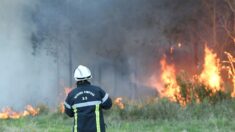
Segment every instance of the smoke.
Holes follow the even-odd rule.
[[[21,107],[28,103],[34,104],[43,103],[51,105],[56,105],[62,98],[64,87],[70,86],[70,80],[74,69],[80,64],[87,65],[91,70],[93,74],[93,78],[92,83],[99,85],[113,96],[124,96],[130,98],[141,98],[145,96],[155,96],[156,94],[154,90],[148,88],[145,84],[147,79],[154,73],[158,74],[160,69],[158,64],[159,60],[169,47],[169,43],[163,32],[163,27],[169,25],[173,17],[172,12],[167,9],[165,0],[111,0],[56,0],[52,1],[44,0],[33,1],[27,0],[2,0],[0,7],[0,14],[1,18],[0,25],[0,38],[1,46],[0,53],[1,63],[0,68],[1,72],[0,77],[0,107],[8,106]],[[70,55],[72,62],[70,62]]]
[[[27,104],[36,104],[42,102],[50,104],[54,104],[52,102],[56,96],[51,96],[53,92],[52,89],[56,85],[51,82],[55,82],[53,68],[52,58],[43,54],[38,57],[34,57],[32,54],[33,51],[31,43],[31,36],[37,27],[35,25],[31,19],[30,14],[35,8],[36,3],[29,0],[2,0],[0,7],[0,15],[1,19],[0,26],[0,47],[0,58],[1,62],[0,69],[1,73],[0,76],[0,107],[10,106],[18,109],[21,108]],[[52,67],[48,67],[51,65]]]
[[[39,28],[36,40],[40,42],[42,47],[44,42],[53,39],[53,45],[57,45],[57,47],[64,47],[62,51],[59,50],[57,61],[59,62],[60,67],[59,72],[64,69],[68,70],[68,51],[68,45],[72,44],[72,49],[71,53],[73,58],[73,70],[79,64],[88,65],[92,70],[94,74],[93,82],[102,86],[109,92],[115,96],[140,96],[135,93],[136,89],[143,90],[138,92],[141,93],[147,91],[144,85],[145,82],[140,82],[137,86],[136,81],[148,78],[153,71],[149,70],[152,64],[159,60],[165,47],[167,47],[165,38],[162,32],[162,27],[165,26],[167,19],[167,11],[162,6],[163,2],[160,0],[156,2],[152,1],[133,0],[128,2],[123,0],[119,1],[112,1],[107,0],[95,1],[90,0],[72,1],[73,0],[63,1],[59,0],[54,2],[42,1],[34,15],[35,17],[36,23]],[[70,78],[66,74],[62,75],[59,75],[60,80],[67,80],[63,78]],[[44,45],[48,49],[48,44]],[[53,48],[49,45],[49,49]]]

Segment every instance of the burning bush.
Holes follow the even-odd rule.
[[[209,102],[210,103],[214,104],[225,99],[231,99],[230,92],[228,91],[221,90],[217,90],[216,92],[211,89],[210,86],[206,85],[198,80],[196,76],[193,80],[189,80],[185,73],[182,73],[178,75],[177,80],[177,84],[179,85],[180,93],[180,98],[177,98],[177,102],[181,104],[185,105],[189,103],[199,103],[205,101],[205,100]]]
[[[161,68],[161,75],[160,81],[151,81],[153,80],[151,77],[150,85],[156,88],[159,92],[161,98],[168,98],[170,101],[177,102],[183,106],[186,106],[186,104],[195,102],[198,103],[202,102],[203,100],[207,100],[211,103],[215,103],[224,99],[231,99],[235,94],[235,83],[234,79],[235,75],[234,65],[235,61],[234,57],[229,53],[225,52],[228,57],[228,61],[223,61],[230,65],[223,68],[222,63],[215,52],[206,45],[204,52],[204,59],[203,64],[201,69],[198,69],[198,74],[192,75],[186,75],[186,72],[177,73],[176,71],[175,64],[167,62],[167,57],[164,55],[160,62]],[[224,69],[228,73],[229,79],[232,80],[233,86],[232,88],[225,86],[225,82],[222,77],[221,73]],[[225,80],[228,82],[230,80]]]

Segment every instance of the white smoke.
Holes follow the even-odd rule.
[[[52,58],[48,57],[43,52],[39,57],[35,58],[32,54],[33,52],[30,39],[31,35],[35,30],[35,26],[31,21],[29,17],[29,12],[33,10],[36,3],[30,0],[1,0],[0,9],[0,49],[0,108],[8,106],[21,109],[25,105],[30,103],[35,104],[42,102],[52,104],[56,97],[52,95],[55,84],[49,82],[55,81],[54,72],[54,64]]]

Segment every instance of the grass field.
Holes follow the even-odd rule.
[[[214,105],[210,105],[206,103],[192,105],[185,108],[183,108],[176,104],[166,101],[161,101],[157,103],[152,103],[147,105],[143,107],[128,105],[127,104],[125,110],[120,110],[114,106],[113,109],[105,113],[105,118],[107,126],[107,132],[235,132],[235,101],[224,101]],[[69,118],[61,113],[50,113],[43,113],[35,117],[27,117],[16,120],[8,119],[10,120],[0,120],[0,132],[70,132],[72,127],[73,119]]]
[[[210,118],[202,120],[194,119],[195,120],[190,119],[180,120],[150,120],[146,119],[146,120],[142,119],[133,121],[123,120],[110,120],[109,117],[106,121],[107,125],[107,132],[234,132],[235,128],[235,120],[231,120],[223,118],[222,119],[211,116]],[[42,115],[35,117],[29,117],[17,120],[8,120],[0,121],[1,126],[0,127],[1,132],[71,132],[72,119],[64,118],[63,116],[55,114],[50,115]]]

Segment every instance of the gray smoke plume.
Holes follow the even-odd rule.
[[[53,58],[42,53],[39,57],[32,56],[33,48],[32,50],[31,37],[32,33],[35,32],[36,27],[35,23],[31,19],[30,12],[33,12],[37,3],[29,0],[2,0],[0,6],[0,16],[1,20],[0,25],[0,57],[1,63],[0,67],[1,71],[0,78],[0,108],[4,107],[9,106],[16,108],[21,108],[27,104],[34,104],[40,103],[53,104],[56,96],[50,93],[56,93],[53,89],[55,86],[55,78],[54,65]],[[51,94],[53,96],[48,96]]]
[[[58,80],[64,80],[68,85],[69,74],[66,72],[71,72],[68,67],[69,61],[69,54],[72,54],[72,69],[75,69],[78,64],[83,64],[89,66],[94,74],[93,82],[104,87],[112,96],[125,96],[131,98],[141,97],[139,95],[156,95],[151,89],[147,89],[145,85],[147,79],[153,71],[149,70],[150,65],[158,61],[164,51],[161,47],[163,48],[166,41],[162,33],[161,27],[163,27],[167,19],[164,14],[162,14],[161,1],[158,2],[137,0],[133,1],[111,1],[107,0],[95,1],[74,1],[70,0],[66,1],[58,0],[53,2],[43,1],[38,5],[38,7],[33,14],[33,18],[38,28],[37,32],[34,35],[35,49],[39,49],[38,47],[46,49],[55,56],[58,70]],[[69,46],[70,44],[73,50],[69,51]],[[143,82],[138,81],[143,79]],[[67,71],[62,73],[61,71]]]
[[[156,91],[147,87],[146,82],[153,73],[159,74],[160,68],[158,62],[162,56],[170,47],[169,43],[163,32],[163,28],[171,22],[174,18],[171,11],[167,9],[168,2],[164,0],[63,0],[55,0],[51,1],[45,0],[32,1],[28,0],[2,0],[0,6],[0,15],[1,19],[0,24],[0,56],[1,60],[0,71],[0,107],[11,106],[19,108],[29,103],[33,104],[44,103],[52,106],[57,105],[59,101],[63,100],[63,89],[70,86],[73,70],[80,64],[87,65],[91,70],[93,74],[92,82],[100,86],[110,93],[112,97],[122,96],[133,99],[140,99],[147,96],[156,96]]]

